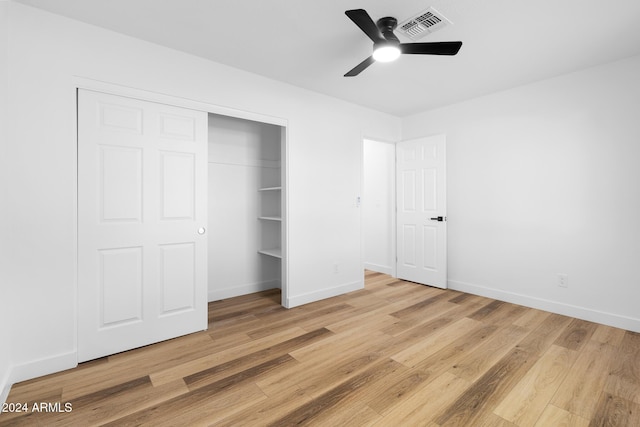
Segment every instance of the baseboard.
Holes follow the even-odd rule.
[[[372,263],[366,263],[365,261],[364,266],[365,270],[369,270],[386,274],[391,275],[393,274],[393,268],[390,266],[385,266]]]
[[[13,384],[9,382],[10,371],[10,367],[9,369],[2,380],[0,382],[0,405],[4,404],[5,403],[10,391],[12,385]]]
[[[636,332],[640,332],[640,318],[633,318],[573,305],[511,292],[458,281],[448,280],[448,286],[450,289],[481,296],[551,312],[606,325]]]
[[[285,302],[285,307],[290,308],[317,301],[339,295],[364,288],[364,284],[362,281],[358,281],[331,288],[328,288],[317,291],[304,294],[287,298]]]
[[[225,288],[221,289],[209,290],[208,295],[208,301],[210,302],[258,292],[270,289],[280,288],[280,279],[274,279],[267,281],[242,285],[234,287]]]
[[[10,381],[12,384],[54,373],[73,368],[77,366],[77,353],[76,351],[41,359],[23,364],[18,365],[14,365],[10,375]]]
[[[77,352],[70,352],[18,365],[12,366],[9,370],[0,384],[0,403],[5,403],[11,388],[14,384],[24,381],[62,371],[73,368],[77,366]]]

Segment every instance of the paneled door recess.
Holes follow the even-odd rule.
[[[78,95],[78,361],[85,361],[193,332],[207,329],[207,240],[207,113],[80,89]]]
[[[396,148],[397,192],[397,274],[398,278],[442,288],[447,288],[447,265],[446,178],[445,135],[439,135],[398,143]]]

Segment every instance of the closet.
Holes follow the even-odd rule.
[[[208,121],[208,300],[213,301],[275,288],[284,288],[283,283],[286,259],[285,236],[285,181],[284,176],[285,128],[281,126],[209,113]]]

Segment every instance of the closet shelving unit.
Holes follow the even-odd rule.
[[[281,229],[282,217],[281,212],[282,188],[279,186],[265,187],[259,189],[261,200],[261,213],[258,219],[263,222],[262,226],[263,230],[262,237],[262,247],[258,252],[264,255],[280,259],[282,259],[281,238]]]

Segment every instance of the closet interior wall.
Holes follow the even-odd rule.
[[[282,168],[281,162],[283,127],[210,113],[208,119],[209,132],[208,141],[208,213],[209,219],[208,242],[208,296],[211,301],[282,287]]]

